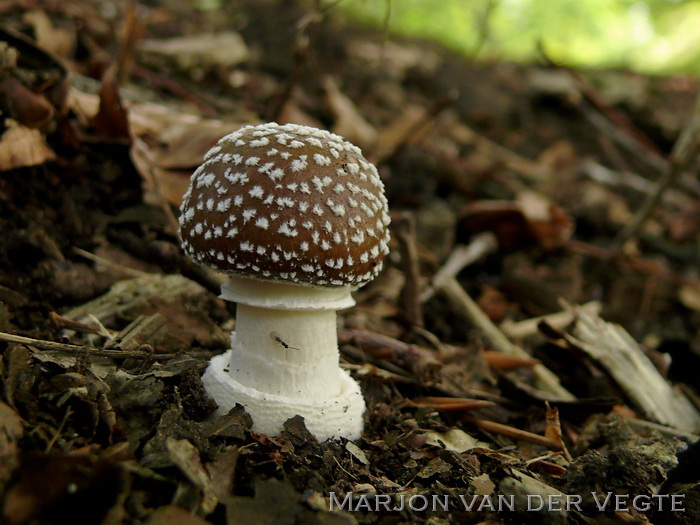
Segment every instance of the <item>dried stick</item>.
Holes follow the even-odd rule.
[[[415,234],[415,219],[412,214],[406,212],[393,214],[392,225],[394,233],[399,245],[401,260],[405,277],[405,283],[400,297],[404,311],[410,323],[414,326],[423,327],[424,323],[422,307],[420,296],[421,280],[418,253]]]
[[[44,350],[61,352],[71,354],[87,355],[99,357],[106,357],[120,359],[170,359],[175,357],[180,354],[155,354],[148,352],[134,351],[103,350],[87,345],[76,345],[36,339],[0,332],[0,341],[12,342],[35,347]]]
[[[466,415],[459,418],[465,422],[471,424],[485,431],[511,438],[511,439],[528,442],[543,446],[551,450],[560,452],[564,450],[563,444],[543,436],[506,425]]]
[[[516,172],[532,181],[539,181],[548,180],[552,175],[550,169],[537,162],[524,157],[513,151],[485,137],[466,125],[455,121],[450,127],[450,135],[458,144],[472,145],[476,147],[480,152],[497,161],[503,164],[508,168]]]
[[[541,322],[545,322],[549,325],[557,328],[562,329],[575,320],[576,315],[572,308],[567,308],[562,311],[520,321],[516,322],[512,321],[505,321],[501,323],[500,328],[508,338],[517,340],[535,336],[540,333],[539,326]],[[598,301],[591,301],[580,306],[581,309],[597,314],[601,312],[602,308],[602,304]]]
[[[450,277],[443,285],[441,292],[445,295],[452,306],[458,313],[481,331],[496,350],[509,354],[525,357],[531,357],[527,352],[510,341],[488,317],[455,279]],[[537,387],[541,390],[554,395],[563,400],[574,400],[575,396],[562,386],[557,376],[543,365],[534,365],[532,369],[537,381]]]
[[[415,345],[409,344],[388,336],[364,330],[354,329],[341,329],[339,333],[339,342],[348,343],[375,350],[374,354],[385,352],[386,356],[412,372],[416,376],[431,382],[436,380],[439,371],[442,367],[442,363],[436,359],[432,352]]]
[[[463,269],[489,254],[495,252],[498,246],[497,240],[494,234],[490,232],[484,232],[474,236],[469,245],[457,245],[453,250],[447,260],[434,276],[430,285],[423,292],[420,297],[421,302],[425,302],[432,298],[436,292],[448,279],[456,277]]]
[[[675,144],[670,156],[670,164],[658,181],[655,190],[647,198],[642,207],[638,210],[630,224],[620,232],[616,238],[610,251],[610,256],[615,257],[626,242],[637,235],[642,225],[652,213],[668,188],[674,185],[681,174],[690,168],[697,158],[700,151],[700,142],[699,138],[700,126],[700,94],[696,99],[693,111]]]
[[[119,264],[97,255],[77,247],[73,247],[71,251],[93,262],[107,266],[130,277],[142,277],[152,275],[152,273],[142,271]]]

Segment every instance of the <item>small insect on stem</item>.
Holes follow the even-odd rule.
[[[277,343],[283,348],[285,349],[285,357],[288,358],[288,350],[292,349],[293,350],[299,351],[299,348],[294,347],[285,342],[276,332],[272,331],[270,334],[270,338]]]

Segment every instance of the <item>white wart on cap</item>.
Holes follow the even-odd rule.
[[[330,132],[300,125],[268,123],[254,126],[246,126],[224,137],[208,152],[202,165],[195,171],[181,207],[180,222],[183,249],[198,263],[227,273],[262,279],[279,280],[297,284],[330,287],[360,287],[374,278],[380,270],[384,256],[388,253],[389,219],[387,203],[376,168],[364,158],[359,148]]]

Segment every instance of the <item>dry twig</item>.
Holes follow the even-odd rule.
[[[674,185],[681,174],[688,170],[696,160],[700,151],[700,94],[696,99],[693,111],[675,144],[670,156],[670,163],[657,183],[655,189],[647,198],[630,223],[618,234],[610,251],[610,256],[615,257],[626,242],[637,235],[643,224],[652,213],[668,188]]]
[[[510,341],[488,317],[455,279],[451,278],[446,281],[441,290],[458,313],[481,331],[496,350],[509,354],[530,357],[524,350]],[[574,396],[562,386],[557,376],[543,365],[534,365],[532,370],[536,378],[537,385],[539,389],[554,395],[563,400],[574,400]]]
[[[179,354],[154,354],[150,352],[135,351],[104,350],[87,345],[76,345],[43,340],[35,339],[2,332],[0,332],[0,341],[12,342],[38,348],[44,350],[61,352],[70,354],[87,355],[98,357],[106,357],[118,359],[172,359]]]
[[[497,240],[494,234],[490,232],[484,232],[474,236],[469,245],[457,245],[443,265],[432,279],[430,286],[425,289],[420,297],[421,302],[427,302],[435,293],[448,279],[456,277],[463,269],[491,253],[495,252],[498,246]]]
[[[473,416],[466,415],[461,417],[462,421],[473,425],[485,431],[500,435],[516,440],[528,442],[543,446],[551,450],[558,451],[564,451],[563,444],[543,436],[526,431],[506,425],[486,420],[473,417]]]

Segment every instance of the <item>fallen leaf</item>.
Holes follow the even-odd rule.
[[[202,34],[158,40],[144,40],[140,48],[143,53],[149,53],[162,56],[172,60],[183,70],[202,68],[231,67],[248,60],[250,54],[247,46],[239,34],[231,31],[226,31],[214,34]]]
[[[51,160],[55,160],[56,156],[52,149],[47,144],[44,137],[39,130],[33,129],[23,126],[15,121],[9,119],[9,127],[5,132],[0,139],[0,171],[5,171],[18,168],[39,165]]]
[[[346,450],[362,464],[365,465],[369,465],[369,461],[366,456],[364,452],[356,445],[352,441],[348,441],[345,446]]]
[[[23,19],[27,22],[32,25],[35,38],[39,47],[46,51],[64,59],[69,58],[73,51],[75,46],[76,36],[71,30],[59,27],[54,27],[46,12],[38,9],[24,13]]]
[[[478,495],[484,496],[492,494],[495,488],[495,484],[491,480],[488,475],[489,474],[484,473],[471,479],[470,484],[475,490],[475,494]]]
[[[546,407],[546,422],[545,437],[556,443],[558,443],[565,457],[570,460],[571,457],[562,438],[562,432],[558,409],[555,407],[550,407],[549,403],[545,401]]]
[[[175,463],[190,481],[201,490],[202,494],[201,509],[205,515],[210,514],[215,508],[218,503],[218,499],[216,495],[210,479],[200,460],[199,451],[187,440],[168,437],[166,440],[166,445],[170,459]]]
[[[116,65],[112,65],[106,71],[102,79],[99,95],[100,102],[98,111],[93,120],[94,129],[101,137],[112,140],[128,140],[130,136],[127,111],[122,103],[117,76],[117,70]]]
[[[205,467],[210,480],[210,485],[213,492],[221,503],[226,504],[232,500],[233,495],[234,475],[240,452],[240,448],[235,446],[229,446],[219,453],[214,462],[208,463]]]
[[[489,449],[491,445],[480,441],[459,429],[454,428],[442,433],[435,431],[429,431],[422,433],[426,438],[426,444],[435,446],[446,450],[461,453],[476,448]]]
[[[330,109],[333,114],[335,121],[332,131],[340,135],[350,142],[355,144],[364,149],[373,144],[378,136],[377,131],[362,115],[359,110],[350,98],[340,91],[334,79],[327,75],[323,80],[323,87],[325,94],[325,100]]]

